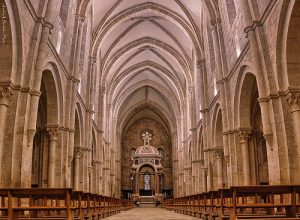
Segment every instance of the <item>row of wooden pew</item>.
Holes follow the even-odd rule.
[[[200,194],[187,196],[179,198],[169,199],[164,200],[162,206],[169,210],[196,217],[208,219],[234,219],[241,218],[245,219],[256,218],[274,218],[297,219],[298,215],[300,212],[300,185],[280,185],[264,186],[258,185],[260,186],[246,186],[232,187],[229,189],[220,189],[217,191],[212,191]]]
[[[16,219],[65,219],[69,220],[78,219],[101,219],[112,215],[118,213],[122,210],[127,210],[133,206],[130,201],[88,193],[84,193],[79,191],[74,191],[68,188],[13,188],[11,189],[0,189],[0,219],[7,219],[11,220]]]

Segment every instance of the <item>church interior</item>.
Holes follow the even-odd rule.
[[[300,218],[300,0],[44,0],[0,0],[0,219],[146,219],[207,219],[276,218],[295,219]]]

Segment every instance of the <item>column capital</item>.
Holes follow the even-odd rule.
[[[300,111],[300,92],[295,92],[297,93],[290,93],[288,94],[286,99],[288,103],[291,108],[291,112]]]
[[[47,126],[46,129],[48,133],[50,140],[57,141],[58,137],[59,131],[58,127]]]
[[[7,86],[0,86],[0,105],[8,105],[10,98],[13,95],[11,87]]]
[[[216,159],[222,159],[224,154],[223,149],[215,149],[214,152]]]
[[[239,129],[239,133],[240,143],[247,143],[249,138],[252,131],[252,129],[248,128],[246,129],[242,128],[244,129]]]
[[[76,159],[80,159],[82,155],[82,149],[79,145],[78,147],[75,147],[74,150],[74,156]]]

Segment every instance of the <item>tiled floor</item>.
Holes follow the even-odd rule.
[[[197,218],[189,216],[176,213],[175,212],[160,208],[135,208],[127,211],[123,211],[120,213],[107,218],[105,219],[108,220],[193,220],[197,219]]]

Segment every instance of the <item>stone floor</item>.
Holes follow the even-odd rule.
[[[108,220],[195,220],[196,218],[189,216],[176,213],[175,212],[160,208],[135,208],[127,211],[123,211],[120,213],[107,218],[105,219]]]

